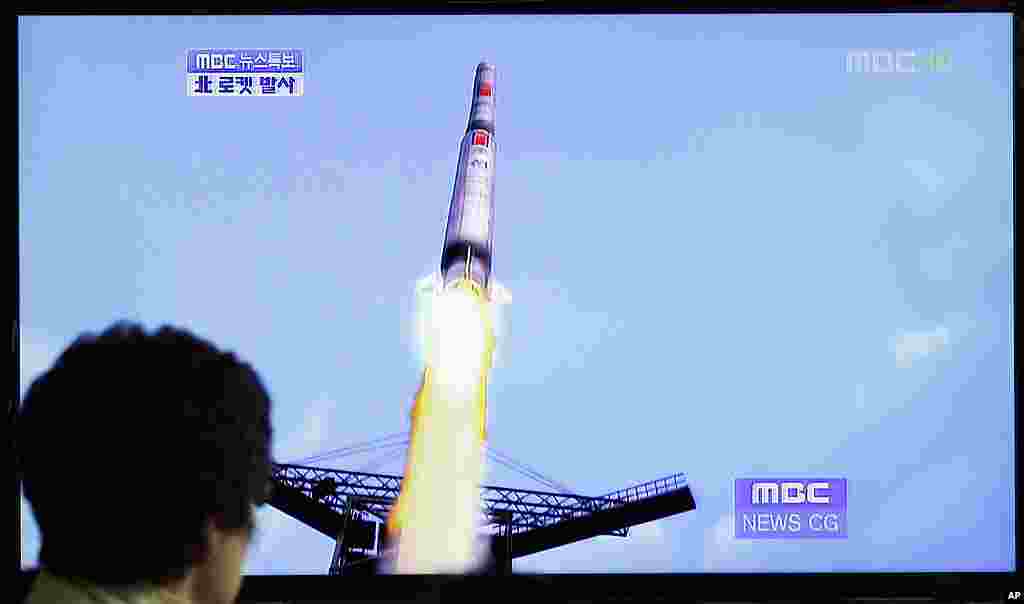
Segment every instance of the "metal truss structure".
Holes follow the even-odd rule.
[[[596,497],[491,486],[481,486],[483,523],[495,529],[491,549],[500,572],[510,573],[512,559],[602,535],[626,537],[630,527],[695,509],[695,503],[683,474],[678,474]],[[289,464],[275,464],[270,504],[337,542],[329,574],[350,574],[373,566],[375,559],[384,555],[387,547],[382,528],[400,491],[402,476],[364,473]]]

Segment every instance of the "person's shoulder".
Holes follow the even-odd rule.
[[[23,604],[160,604],[161,600],[156,592],[141,591],[121,594],[116,594],[87,583],[72,581],[55,575],[45,570],[40,570],[33,582]]]
[[[70,582],[57,577],[45,570],[40,570],[32,583],[24,604],[49,604],[59,602],[67,602],[71,604],[87,603],[93,601],[83,592]]]

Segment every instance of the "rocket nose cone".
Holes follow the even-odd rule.
[[[490,63],[485,61],[481,61],[477,67],[477,72],[489,72],[494,71],[494,65]]]

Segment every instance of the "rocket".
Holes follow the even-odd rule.
[[[483,439],[486,433],[486,374],[490,369],[494,347],[494,335],[491,310],[497,305],[507,304],[511,299],[508,289],[492,278],[494,231],[494,206],[496,145],[495,138],[495,96],[496,70],[493,64],[482,61],[476,66],[468,121],[461,142],[454,184],[448,210],[440,265],[439,282],[434,282],[442,291],[458,289],[470,292],[481,299],[484,304],[485,331],[487,340],[480,403],[480,428]]]
[[[421,338],[426,352],[422,380],[412,405],[410,439],[402,487],[386,521],[386,540],[397,545],[388,554],[396,572],[433,572],[438,569],[465,569],[473,565],[476,522],[483,510],[479,487],[485,469],[483,448],[487,438],[487,388],[497,340],[497,307],[510,301],[507,290],[492,277],[493,255],[495,168],[495,66],[483,61],[476,66],[468,123],[463,133],[445,227],[439,269],[419,281],[417,288],[422,295]]]
[[[440,273],[443,287],[447,288],[464,279],[472,282],[491,298],[491,279],[493,251],[495,167],[496,152],[495,133],[495,87],[496,71],[493,65],[482,61],[476,68],[469,119],[461,143],[456,175],[450,203],[441,256]]]

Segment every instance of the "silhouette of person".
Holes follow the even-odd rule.
[[[76,603],[142,604],[159,603],[222,604],[235,601],[240,591],[242,565],[254,532],[254,508],[265,503],[270,488],[271,399],[254,368],[183,329],[165,326],[149,334],[136,323],[117,322],[98,335],[87,333],[75,340],[48,370],[32,381],[16,420],[18,454],[25,494],[40,528],[39,572],[31,585],[25,604]]]

